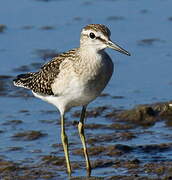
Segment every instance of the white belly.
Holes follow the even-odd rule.
[[[37,94],[33,93],[35,96],[54,105],[59,109],[69,109],[72,107],[77,106],[81,106],[86,105],[92,101],[98,96],[99,96],[107,84],[110,79],[113,72],[113,64],[111,60],[112,59],[106,59],[94,64],[93,63],[89,65],[85,66],[87,68],[83,68],[83,66],[80,66],[80,71],[74,71],[76,70],[74,66],[73,66],[69,68],[63,68],[59,74],[55,81],[52,85],[52,90],[54,94],[53,96],[44,96]]]

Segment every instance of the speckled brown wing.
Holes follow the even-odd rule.
[[[14,78],[14,85],[25,88],[30,89],[35,93],[41,94],[44,95],[54,95],[51,86],[54,82],[60,71],[59,66],[60,68],[60,65],[65,59],[69,59],[69,61],[72,57],[73,60],[73,55],[75,54],[76,50],[76,48],[65,53],[60,54],[59,56],[55,57],[49,62],[47,64],[43,65],[39,72],[23,74],[19,75],[15,80]]]

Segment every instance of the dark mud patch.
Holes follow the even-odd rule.
[[[14,138],[16,140],[28,140],[28,141],[32,140],[36,140],[47,135],[48,134],[43,133],[40,131],[27,131],[23,132],[20,132],[13,135],[12,138]]]
[[[154,105],[154,108],[158,113],[161,119],[165,120],[167,122],[165,123],[172,121],[172,102],[168,102],[166,103],[158,103]]]
[[[82,21],[82,17],[77,16],[72,19],[75,21]]]
[[[146,39],[145,39],[138,41],[138,45],[143,46],[147,46],[154,45],[156,43],[164,43],[165,41],[158,38],[148,38]]]
[[[0,24],[0,33],[6,32],[5,31],[7,28],[7,26],[3,24]]]
[[[107,21],[119,21],[124,20],[126,19],[122,16],[109,16],[108,18],[107,16]]]
[[[57,28],[54,26],[45,25],[47,26],[43,26],[38,29],[43,30],[47,30],[45,31],[50,30],[55,30]]]
[[[23,109],[18,112],[20,113],[29,113],[29,110]]]
[[[139,12],[142,14],[146,14],[149,13],[149,10],[145,9],[143,9]]]
[[[1,124],[4,125],[18,125],[23,123],[23,121],[21,120],[11,120],[7,121]]]
[[[147,126],[154,125],[154,124],[158,119],[158,117],[156,115],[157,112],[151,107],[143,106],[139,106],[141,107],[138,107],[134,109],[122,112],[118,114],[117,114],[116,118],[119,119],[124,120],[128,122],[131,122],[136,123],[143,126]]]
[[[0,134],[1,134],[5,132],[4,130],[0,130]]]
[[[19,111],[18,112],[25,115],[30,115],[31,114],[29,110],[23,109]]]
[[[15,146],[13,147],[8,147],[7,151],[11,151],[9,152],[14,151],[22,151],[23,149],[23,147]]]
[[[110,118],[112,120],[118,121],[127,122],[138,125],[148,127],[154,125],[157,121],[164,120],[169,123],[172,119],[172,107],[170,106],[171,102],[167,102],[163,103],[157,103],[149,105],[141,105],[137,106],[132,109],[128,110],[123,110],[119,111],[113,110],[113,111],[106,114],[105,116],[106,118]]]
[[[172,143],[163,143],[159,144],[156,144],[142,145],[135,148],[141,152],[148,153],[156,154],[155,153],[167,151],[171,151],[172,149]]]
[[[112,96],[112,98],[117,99],[124,99],[126,97],[122,96]]]
[[[168,20],[171,21],[172,21],[172,17],[169,17]]]
[[[107,97],[111,95],[107,93],[103,93],[98,97]]]

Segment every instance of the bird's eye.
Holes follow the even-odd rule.
[[[90,38],[93,39],[95,38],[95,34],[91,32],[89,35]]]

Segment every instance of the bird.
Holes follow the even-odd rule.
[[[67,172],[70,178],[72,172],[70,159],[69,156],[69,151],[68,138],[65,129],[65,113],[72,108],[78,106],[82,107],[79,123],[78,121],[78,129],[83,148],[86,164],[87,176],[90,177],[92,170],[87,148],[84,127],[86,115],[86,111],[88,104],[94,100],[99,96],[106,86],[111,78],[114,70],[114,65],[110,56],[106,53],[105,49],[110,48],[126,55],[130,56],[131,54],[127,51],[115,43],[110,40],[111,33],[108,27],[102,24],[88,24],[81,30],[80,39],[80,43],[79,47],[68,51],[58,55],[58,56],[53,58],[47,63],[42,66],[39,71],[35,72],[30,72],[25,74],[21,74],[16,77],[13,81],[15,86],[25,88],[31,90],[34,96],[54,105],[58,110],[60,114],[61,126],[61,139],[64,151],[66,162],[67,168]]]

